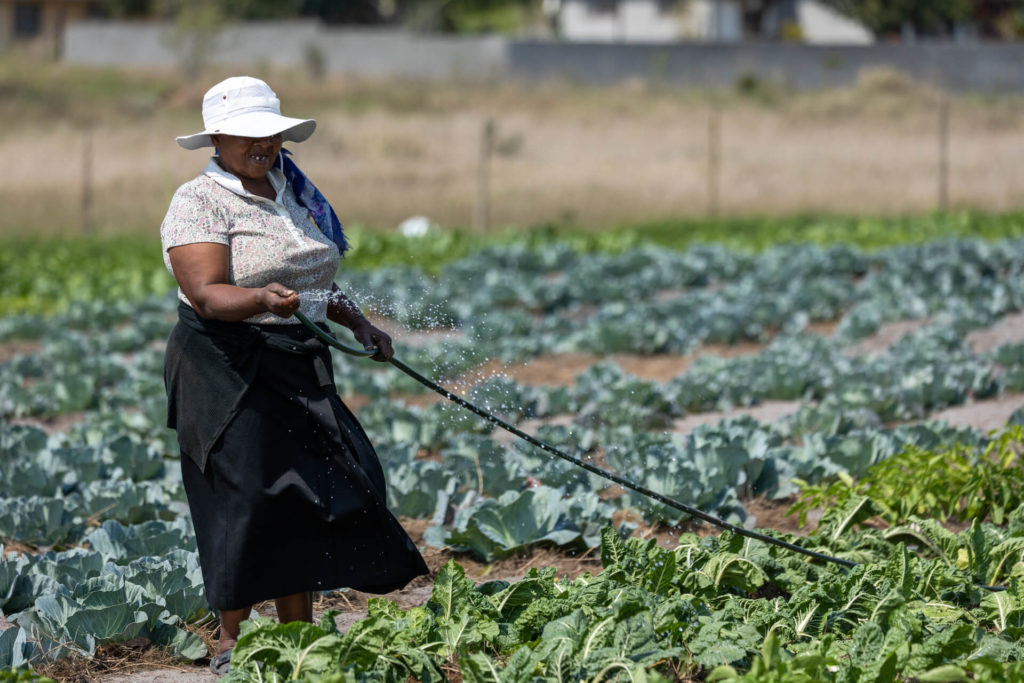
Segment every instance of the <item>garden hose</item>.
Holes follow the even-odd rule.
[[[529,443],[585,470],[652,499],[677,509],[718,528],[730,531],[740,536],[756,540],[807,556],[814,559],[839,565],[848,568],[856,567],[858,563],[809,549],[736,525],[636,483],[620,475],[584,461],[542,441],[469,402],[422,375],[394,356],[388,362],[410,377],[444,397]],[[376,353],[376,349],[363,349],[345,345],[311,321],[299,310],[293,314],[324,343],[347,354],[360,357],[370,357]],[[1003,591],[1006,587],[973,584],[977,587],[992,591]]]

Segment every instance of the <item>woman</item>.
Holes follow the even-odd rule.
[[[284,141],[301,142],[313,133],[316,121],[283,117],[276,94],[259,79],[235,76],[208,90],[203,101],[204,132],[176,139],[185,149],[216,148],[203,174],[177,189],[160,230],[165,262],[179,284],[179,320],[168,341],[164,375],[169,399],[168,425],[178,431],[183,480],[193,520],[207,595],[221,622],[218,652],[211,662],[212,671],[225,674],[240,625],[256,602],[274,598],[280,621],[312,620],[312,591],[347,586],[378,594],[397,589],[428,571],[418,551],[386,507],[384,474],[366,434],[335,392],[329,350],[292,316],[297,309],[318,323],[329,319],[349,328],[366,349],[377,348],[374,360],[387,361],[393,353],[390,337],[370,323],[332,281],[347,245],[341,227],[328,203],[281,149]]]

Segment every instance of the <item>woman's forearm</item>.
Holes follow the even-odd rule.
[[[271,297],[282,302],[286,297],[287,289],[279,285],[281,292],[269,291],[265,288],[246,288],[228,284],[209,284],[200,288],[194,299],[190,297],[189,301],[202,318],[229,321],[240,321],[269,312],[274,312],[267,299]]]
[[[390,360],[394,354],[394,350],[390,336],[376,327],[365,318],[359,308],[334,284],[328,301],[327,316],[330,320],[349,328],[356,340],[362,344],[366,350],[376,349],[376,353],[371,358],[376,361],[385,362]]]
[[[369,323],[356,304],[347,297],[335,284],[328,299],[327,316],[330,320],[353,330]]]

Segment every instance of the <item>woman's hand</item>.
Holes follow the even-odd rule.
[[[299,307],[299,298],[296,292],[276,282],[259,289],[261,300],[269,312],[281,317],[286,318],[291,317]]]
[[[364,349],[368,350],[376,348],[378,352],[371,357],[371,359],[382,362],[387,362],[393,357],[394,353],[390,336],[381,330],[377,328],[364,318],[362,322],[351,328],[353,335],[357,341],[363,345]]]
[[[327,309],[327,316],[330,320],[349,328],[357,341],[363,345],[366,350],[376,348],[377,352],[369,358],[377,361],[386,362],[393,358],[394,352],[390,336],[376,327],[365,318],[357,306],[334,283]]]

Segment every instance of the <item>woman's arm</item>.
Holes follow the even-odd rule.
[[[267,312],[286,318],[291,316],[299,307],[299,300],[296,292],[276,282],[261,288],[244,288],[230,284],[229,257],[229,246],[217,243],[203,242],[172,247],[167,251],[174,276],[188,300],[199,315],[204,318],[228,321],[240,321]]]
[[[378,352],[370,358],[379,361],[388,361],[393,357],[394,353],[390,336],[370,323],[355,304],[334,283],[328,302],[327,317],[331,320],[352,330],[354,338],[363,345],[365,349],[377,348]]]

